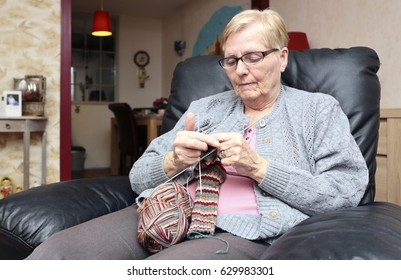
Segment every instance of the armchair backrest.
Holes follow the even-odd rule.
[[[349,119],[351,128],[351,132],[360,148],[369,168],[369,186],[361,202],[363,204],[373,201],[375,193],[375,180],[376,162],[375,158],[377,150],[380,109],[380,83],[377,75],[380,65],[379,58],[374,50],[364,47],[356,47],[345,49],[315,49],[303,51],[289,51],[288,67],[282,76],[282,84],[312,92],[320,92],[332,95],[338,100],[343,110]],[[217,64],[221,56],[196,56],[179,63],[175,69],[172,81],[168,107],[164,116],[161,132],[166,132],[173,128],[175,124],[189,106],[192,101],[207,96],[222,92],[232,88],[231,84],[222,68]]]

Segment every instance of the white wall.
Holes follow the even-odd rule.
[[[120,23],[118,46],[118,87],[119,101],[128,103],[133,107],[151,107],[153,100],[161,96],[162,66],[162,21],[158,20],[141,18],[131,18],[122,16],[119,22]],[[134,54],[140,50],[146,51],[150,57],[150,63],[145,67],[147,72],[150,77],[146,80],[144,88],[139,88],[137,80],[137,73],[138,69],[133,60]]]
[[[118,26],[117,43],[118,48],[117,57],[117,64],[116,101],[122,102],[126,102],[133,107],[151,107],[153,100],[161,96],[162,76],[162,24],[161,20],[148,19],[144,18],[132,18],[123,16],[119,18]],[[110,118],[113,116],[106,103],[88,105],[82,104],[78,104],[80,109],[78,114],[75,110],[77,108],[74,104],[71,109],[72,121],[72,144],[82,146],[86,149],[87,157],[85,163],[85,169],[98,168],[108,168],[110,165]],[[135,53],[140,50],[145,50],[150,56],[150,64],[146,66],[146,70],[150,78],[146,80],[145,88],[139,88],[137,80],[137,67],[134,63],[133,58]]]
[[[395,0],[323,0],[270,0],[270,7],[280,13],[284,18],[290,31],[303,31],[307,33],[312,48],[318,48],[327,47],[331,48],[359,46],[367,46],[375,49],[381,60],[381,67],[378,73],[381,82],[382,90],[381,108],[401,108],[400,94],[401,90],[400,75],[401,77],[401,33],[399,29],[401,22],[401,0]]]
[[[107,105],[79,105],[79,113],[75,113],[76,106],[72,106],[71,120],[72,126],[72,145],[76,145],[83,146],[86,150],[85,168],[100,168],[109,167],[110,163],[110,119],[112,116],[112,112],[107,107]]]
[[[192,54],[192,49],[196,41],[199,32],[212,15],[220,8],[224,6],[228,6],[232,7],[237,6],[241,6],[245,9],[249,9],[251,6],[251,0],[194,0],[188,5],[187,5],[163,21],[163,95],[168,97],[172,77],[174,69],[177,63],[191,56]],[[187,43],[186,51],[182,57],[179,57],[174,50],[174,40],[185,40]]]

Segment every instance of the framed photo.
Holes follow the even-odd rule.
[[[19,91],[21,91],[22,95],[22,100],[25,101],[39,101],[44,102],[45,95],[46,91],[46,78],[40,75],[27,75],[23,78],[14,78],[14,90]]]
[[[5,115],[7,116],[11,116],[18,117],[22,116],[22,95],[21,91],[4,91],[3,94],[5,105]]]

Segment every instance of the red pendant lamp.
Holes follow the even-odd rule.
[[[93,20],[92,35],[95,36],[110,36],[112,35],[111,28],[110,17],[108,12],[107,11],[103,11],[103,2],[102,0],[101,6],[101,10],[99,11],[95,11],[94,14]]]
[[[291,50],[304,50],[309,49],[309,45],[306,33],[302,32],[288,32],[289,40],[288,49]]]

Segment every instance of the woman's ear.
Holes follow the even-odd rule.
[[[280,67],[281,72],[284,72],[288,63],[288,49],[289,48],[285,47],[280,50],[280,57],[281,69]]]

